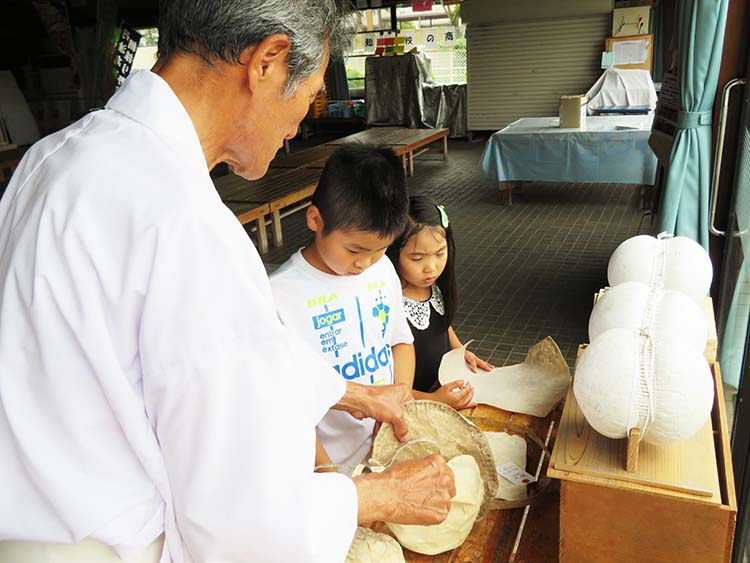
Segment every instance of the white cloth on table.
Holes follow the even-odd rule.
[[[72,544],[88,538],[110,545],[123,560],[131,559],[165,531],[163,562],[343,561],[357,526],[357,496],[353,481],[339,474],[314,474],[314,426],[345,391],[345,384],[317,354],[308,348],[279,322],[262,262],[242,227],[221,201],[211,181],[199,140],[188,114],[167,83],[149,71],[134,72],[105,107],[39,142],[24,156],[0,203],[0,479],[0,539]]]
[[[339,379],[367,385],[385,385],[394,383],[394,365],[391,349],[398,344],[411,344],[414,340],[404,315],[400,281],[390,260],[384,256],[358,276],[341,276],[325,273],[310,265],[299,250],[271,276],[271,285],[279,315],[283,323],[300,334],[338,373],[333,374]],[[332,410],[327,413],[317,426],[318,437],[334,463],[353,466],[365,460],[371,448],[374,422],[371,418],[359,420],[344,411]]]
[[[656,108],[657,96],[654,84],[649,71],[637,69],[626,69],[608,68],[589,90],[586,95],[587,101],[587,111],[589,115],[595,115],[598,109],[638,109],[645,108],[651,111]]]
[[[595,116],[586,118],[586,129],[559,128],[559,117],[522,118],[493,134],[487,142],[481,162],[486,177],[499,181],[530,181],[653,184],[656,176],[657,160],[648,144],[653,115],[636,115],[632,116]]]

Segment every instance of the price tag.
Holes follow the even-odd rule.
[[[504,478],[516,485],[527,485],[536,481],[536,478],[522,469],[514,463],[506,463],[497,468],[497,473]]]

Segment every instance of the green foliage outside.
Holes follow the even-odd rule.
[[[347,66],[346,70],[347,80],[349,88],[364,88],[365,83],[364,80],[365,76],[362,72],[356,69]]]

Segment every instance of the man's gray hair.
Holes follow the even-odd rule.
[[[324,44],[328,41],[331,59],[340,57],[349,44],[352,30],[348,16],[351,11],[351,2],[347,0],[160,0],[159,25],[159,56],[168,59],[176,53],[185,52],[199,56],[210,65],[217,61],[239,64],[241,54],[246,48],[258,44],[272,34],[285,34],[290,38],[292,45],[289,56],[289,73],[285,94],[291,94],[301,82],[311,75],[321,66],[324,56]]]

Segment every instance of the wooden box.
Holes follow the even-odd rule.
[[[547,475],[561,480],[559,557],[562,563],[698,562],[703,563],[730,561],[731,557],[737,510],[725,409],[719,364],[712,363],[715,386],[715,400],[711,418],[700,432],[686,441],[670,446],[657,446],[641,443],[637,472],[626,472],[624,463],[627,440],[613,440],[600,435],[590,427],[578,407],[571,388],[568,394]]]

